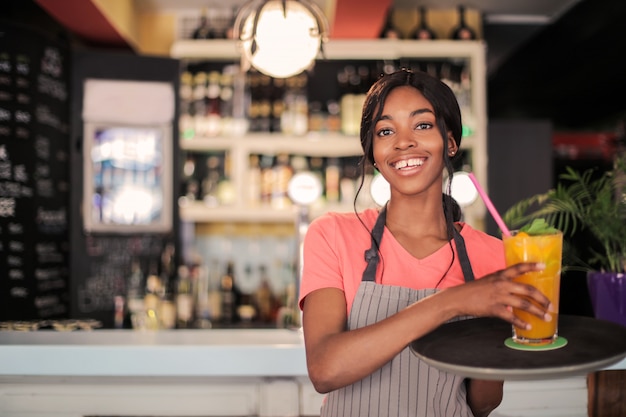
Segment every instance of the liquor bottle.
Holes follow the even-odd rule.
[[[410,37],[413,39],[422,40],[432,40],[437,38],[434,32],[430,27],[427,22],[426,15],[426,8],[422,5],[419,9],[419,23],[416,29],[412,33]]]
[[[221,73],[219,83],[220,83],[219,102],[219,106],[221,119],[220,134],[227,136],[232,136],[234,128],[233,127],[233,120],[234,116],[233,112],[234,100],[234,79],[232,71],[226,67]]]
[[[273,319],[273,304],[274,304],[272,291],[269,283],[269,279],[267,273],[267,268],[264,264],[259,266],[260,280],[260,284],[254,295],[255,304],[258,315],[258,320],[262,323],[270,323]]]
[[[216,155],[209,155],[206,162],[207,172],[206,176],[202,182],[202,197],[205,204],[209,206],[214,207],[219,205],[218,190],[218,186],[222,176],[220,164],[220,157]]]
[[[250,207],[255,207],[260,205],[261,199],[261,176],[260,159],[258,155],[252,153],[249,158],[247,189],[248,194],[247,201]]]
[[[222,159],[223,163],[223,170],[221,178],[219,180],[217,188],[217,198],[220,205],[233,205],[236,200],[236,193],[232,179],[232,174],[231,170],[232,158],[228,152],[225,153]]]
[[[356,123],[357,117],[360,123],[360,109],[358,113],[354,113],[357,106],[357,96],[359,92],[359,88],[360,78],[354,66],[349,64],[339,72],[337,76],[341,92],[340,103],[341,131],[346,135],[357,135],[359,131],[359,123]]]
[[[200,265],[196,265],[193,272],[197,275],[197,285],[195,293],[195,328],[207,329],[212,327],[211,317],[210,294],[210,290],[209,271],[204,267]]]
[[[237,314],[237,303],[238,303],[235,284],[234,265],[231,260],[227,265],[226,273],[221,277],[220,284],[221,306],[221,322],[225,325],[231,325],[236,322]]]
[[[206,8],[203,7],[198,26],[194,30],[192,34],[192,39],[209,39],[216,38],[216,34],[214,30],[209,23],[209,21]]]
[[[220,82],[221,76],[219,72],[215,71],[208,72],[207,80],[205,102],[205,112],[206,128],[205,135],[211,137],[218,136],[221,132],[222,127],[221,114],[221,100],[220,96],[221,90]]]
[[[260,201],[263,206],[271,204],[273,184],[273,172],[274,156],[265,154],[260,156],[260,170],[261,174],[260,191]]]
[[[339,185],[340,179],[340,166],[338,158],[328,158],[325,169],[325,194],[327,203],[339,203],[340,193]]]
[[[127,306],[128,321],[130,326],[137,328],[143,323],[144,307],[144,288],[145,290],[144,276],[140,266],[139,260],[133,260],[131,264],[131,273],[127,280],[126,302]]]
[[[401,34],[396,26],[393,21],[393,11],[394,11],[392,6],[390,6],[387,11],[384,25],[381,30],[379,34],[379,38],[384,39],[401,39]]]
[[[193,327],[194,311],[194,304],[193,287],[189,269],[185,264],[178,267],[178,276],[176,300],[177,323],[176,327],[181,329]]]
[[[206,72],[200,71],[193,76],[193,90],[192,96],[194,127],[195,134],[201,136],[206,136],[208,132],[206,118],[206,99],[207,77]]]
[[[151,264],[148,275],[146,279],[146,283],[144,299],[145,319],[145,328],[151,330],[158,330],[160,327],[160,319],[159,315],[161,299],[162,284],[155,264]]]
[[[466,10],[464,6],[460,5],[458,7],[459,23],[452,33],[451,38],[455,40],[473,40],[477,38],[476,33],[472,28],[467,25],[466,20]]]
[[[272,170],[273,172],[271,199],[271,207],[278,209],[284,209],[290,206],[291,201],[288,196],[288,190],[289,182],[293,175],[293,170],[289,163],[289,154],[281,153],[276,156],[276,162]]]
[[[194,111],[193,94],[193,76],[190,72],[184,71],[181,75],[181,82],[179,94],[180,98],[180,107],[179,128],[181,139],[192,139],[195,135]]]
[[[176,309],[175,294],[176,274],[175,245],[172,243],[167,243],[164,248],[161,254],[161,264],[160,277],[161,285],[159,317],[160,328],[167,329],[171,329],[176,327]]]

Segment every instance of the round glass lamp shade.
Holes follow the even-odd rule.
[[[462,208],[470,205],[478,198],[478,193],[473,183],[470,178],[468,173],[461,171],[459,171],[454,173],[451,184],[451,195]]]
[[[280,0],[270,0],[263,3],[261,7],[246,17],[242,25],[240,37],[244,58],[255,68],[259,71],[274,78],[286,78],[300,73],[310,67],[319,52],[322,39],[320,24],[317,16],[312,13],[310,9],[297,1],[291,0],[284,3]],[[256,32],[254,25],[256,17]]]

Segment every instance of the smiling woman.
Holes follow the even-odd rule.
[[[502,401],[502,382],[469,379],[432,368],[410,352],[408,344],[447,322],[467,316],[495,316],[522,327],[528,324],[513,315],[508,305],[544,318],[549,301],[532,287],[511,281],[515,276],[539,268],[534,264],[521,264],[504,270],[504,253],[501,241],[475,229],[460,220],[460,209],[450,194],[450,182],[443,193],[444,169],[449,179],[454,177],[452,159],[458,158],[462,132],[461,115],[454,93],[445,83],[425,73],[402,70],[384,76],[373,85],[366,97],[361,120],[360,139],[364,154],[362,176],[372,164],[389,185],[389,196],[381,210],[372,209],[351,213],[327,213],[311,223],[304,241],[302,280],[300,297],[309,377],[318,391],[328,393],[321,416],[345,416],[344,410],[355,410],[351,415],[407,416],[414,415],[445,416],[486,416]],[[536,302],[528,304],[527,296]]]

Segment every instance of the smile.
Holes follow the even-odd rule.
[[[401,160],[394,163],[392,165],[395,169],[399,170],[408,169],[416,167],[421,166],[424,164],[425,160],[424,158],[410,158],[412,159]]]

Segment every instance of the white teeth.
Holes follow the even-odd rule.
[[[423,165],[424,161],[423,159],[419,158],[414,158],[406,160],[401,160],[399,161],[394,164],[394,168],[398,169],[409,168]]]

